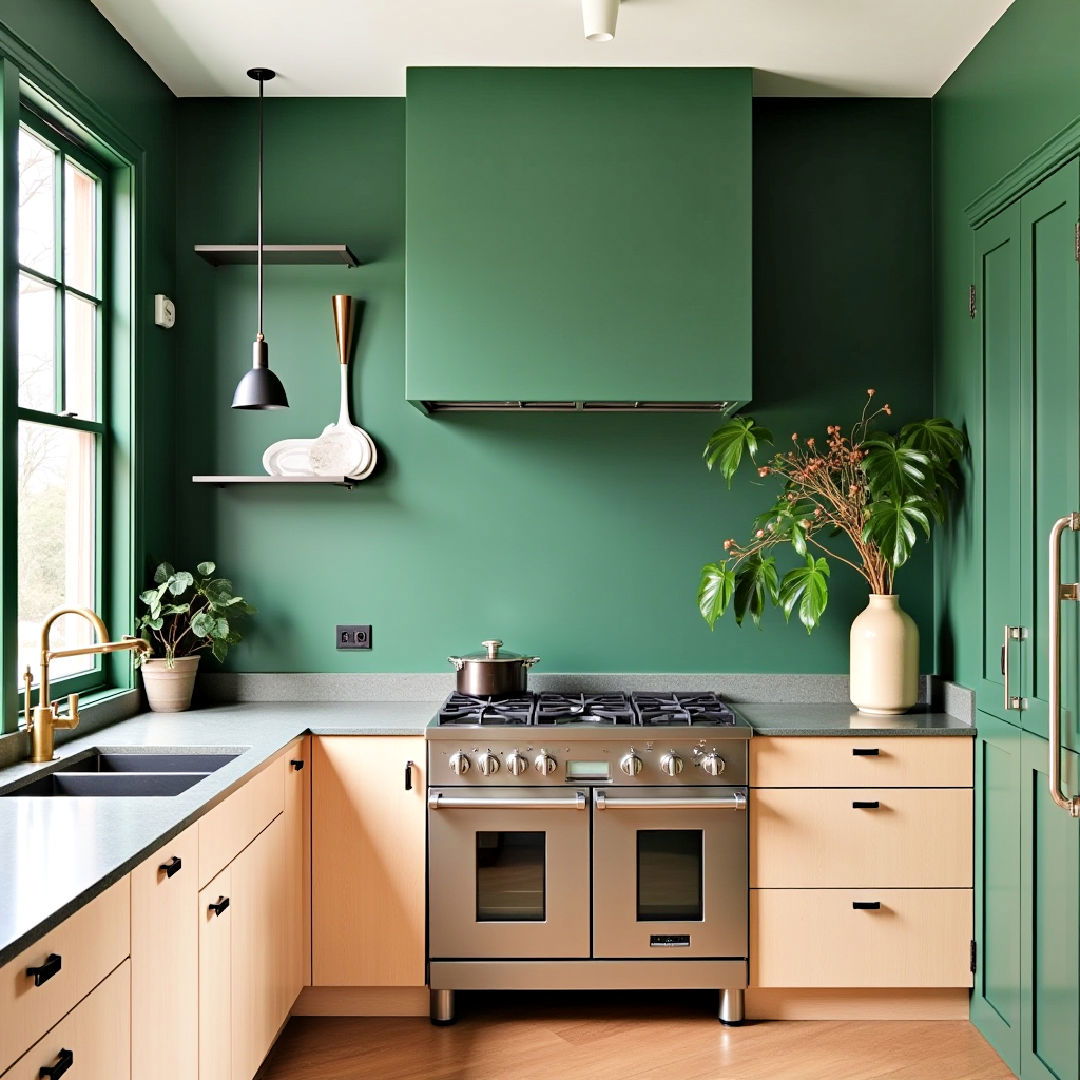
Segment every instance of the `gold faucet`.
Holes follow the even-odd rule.
[[[50,703],[49,665],[54,659],[83,655],[105,654],[122,651],[132,651],[147,655],[153,650],[150,643],[142,639],[125,635],[119,641],[110,641],[108,631],[102,619],[92,609],[79,607],[62,607],[54,610],[46,618],[42,626],[40,644],[40,669],[38,705],[31,710],[32,671],[28,664],[24,676],[25,718],[32,741],[31,761],[35,763],[46,762],[54,758],[54,733],[56,729],[75,729],[79,724],[78,694],[68,694],[68,716],[60,717],[60,701]],[[52,626],[59,617],[70,614],[81,616],[89,622],[94,629],[97,641],[94,645],[50,651],[49,640]]]

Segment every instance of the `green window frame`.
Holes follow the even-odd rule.
[[[137,225],[146,199],[141,187],[145,154],[92,103],[0,26],[0,358],[0,596],[0,735],[16,731],[22,725],[21,675],[18,612],[19,427],[30,421],[58,431],[88,434],[93,438],[93,606],[114,637],[131,630],[135,598],[135,557],[142,529],[135,502],[136,482],[141,473],[137,453],[135,356],[142,334],[135,298],[142,262]],[[21,265],[18,247],[19,191],[19,132],[30,130],[76,169],[95,178],[96,274],[92,291],[67,277],[61,253],[51,269]],[[92,416],[66,416],[63,363],[58,363],[52,409],[19,401],[19,281],[28,273],[56,292],[56,338],[63,345],[66,296],[94,308],[95,377]],[[53,697],[80,692],[85,703],[134,689],[135,679],[128,653],[94,658],[85,671],[51,678]],[[36,683],[39,656],[33,647],[32,667]],[[62,200],[55,215],[63,218]]]

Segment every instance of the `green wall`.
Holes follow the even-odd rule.
[[[153,554],[189,560],[212,556],[259,607],[250,636],[228,660],[234,670],[427,671],[443,669],[446,655],[498,634],[513,648],[539,653],[543,670],[845,672],[849,621],[864,603],[858,581],[840,566],[826,626],[813,637],[772,613],[763,633],[724,622],[712,635],[697,614],[694,596],[699,566],[762,505],[763,492],[743,482],[732,494],[700,464],[700,450],[715,421],[707,415],[472,414],[426,419],[404,400],[404,102],[399,99],[269,99],[267,110],[267,237],[270,242],[346,242],[370,263],[360,269],[274,268],[268,272],[267,331],[272,365],[285,382],[293,406],[288,412],[236,414],[227,408],[235,382],[249,362],[254,316],[254,272],[248,268],[211,269],[191,253],[193,243],[251,241],[254,228],[254,108],[248,100],[184,100],[179,103],[177,254],[177,539]],[[755,412],[783,438],[851,417],[871,384],[892,400],[901,419],[930,408],[929,109],[927,101],[801,101],[759,101],[755,112],[754,227]],[[365,302],[354,380],[358,419],[382,448],[380,471],[355,491],[195,488],[192,473],[258,473],[262,450],[277,438],[314,436],[336,416],[336,374],[329,296],[348,291]],[[924,549],[900,579],[906,606],[928,631],[932,623],[930,559]],[[374,650],[338,654],[332,644],[337,621],[372,622]]]
[[[1080,36],[1080,6],[1053,0],[1016,0],[933,98],[933,161],[935,293],[935,368],[937,411],[967,426],[976,451],[982,438],[978,345],[974,324],[967,315],[967,292],[971,277],[971,236],[963,208],[1080,114],[1080,69],[1075,60]],[[977,523],[962,514],[947,540],[937,546],[938,610],[938,669],[970,687],[977,683],[982,638]]]
[[[164,463],[172,455],[172,422],[173,338],[153,325],[153,293],[174,291],[175,99],[169,90],[88,0],[0,0],[0,29],[15,36],[55,70],[69,86],[60,88],[61,103],[78,111],[74,97],[81,95],[138,149],[137,171],[142,210],[135,224],[137,251],[137,329],[139,349],[136,359],[136,461],[139,486],[136,499],[138,544],[136,562],[141,577],[142,549],[163,546],[174,530],[173,502]],[[93,127],[95,117],[82,117]]]

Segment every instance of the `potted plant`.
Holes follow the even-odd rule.
[[[159,655],[139,660],[148,700],[151,710],[166,712],[184,711],[189,707],[201,652],[209,650],[219,663],[242,637],[236,627],[241,616],[256,610],[242,598],[234,594],[232,582],[225,578],[215,577],[216,565],[212,562],[200,562],[195,573],[175,570],[169,563],[159,564],[154,575],[154,587],[140,594],[139,600],[149,609],[136,621],[140,636],[149,641]]]
[[[779,482],[780,489],[771,505],[755,518],[748,541],[724,540],[725,559],[703,566],[698,595],[700,612],[711,627],[731,607],[740,626],[748,613],[757,625],[767,605],[779,606],[787,620],[795,613],[809,634],[817,627],[828,603],[831,563],[839,562],[864,577],[870,591],[868,606],[852,623],[850,639],[850,697],[862,711],[887,715],[904,712],[916,702],[918,693],[918,631],[894,592],[895,574],[907,562],[920,532],[929,538],[933,521],[942,522],[957,484],[956,469],[966,449],[965,434],[946,419],[934,418],[908,423],[894,434],[875,427],[893,412],[888,404],[874,408],[875,391],[870,389],[859,419],[846,434],[840,425],[828,425],[824,442],[792,434],[792,447],[759,461],[762,444],[772,444],[771,433],[748,416],[733,417],[711,435],[703,455],[709,468],[717,468],[729,485],[745,460],[764,482]],[[789,546],[800,561],[781,576],[772,550]]]

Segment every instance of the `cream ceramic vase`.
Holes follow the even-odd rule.
[[[190,706],[200,656],[176,658],[171,669],[165,659],[157,658],[144,661],[141,667],[143,682],[150,710],[160,712],[173,712],[186,711]]]
[[[850,633],[850,700],[862,712],[875,715],[891,715],[904,713],[914,705],[918,697],[919,636],[917,626],[908,614],[901,609],[898,595],[870,594],[867,608],[854,619]]]

